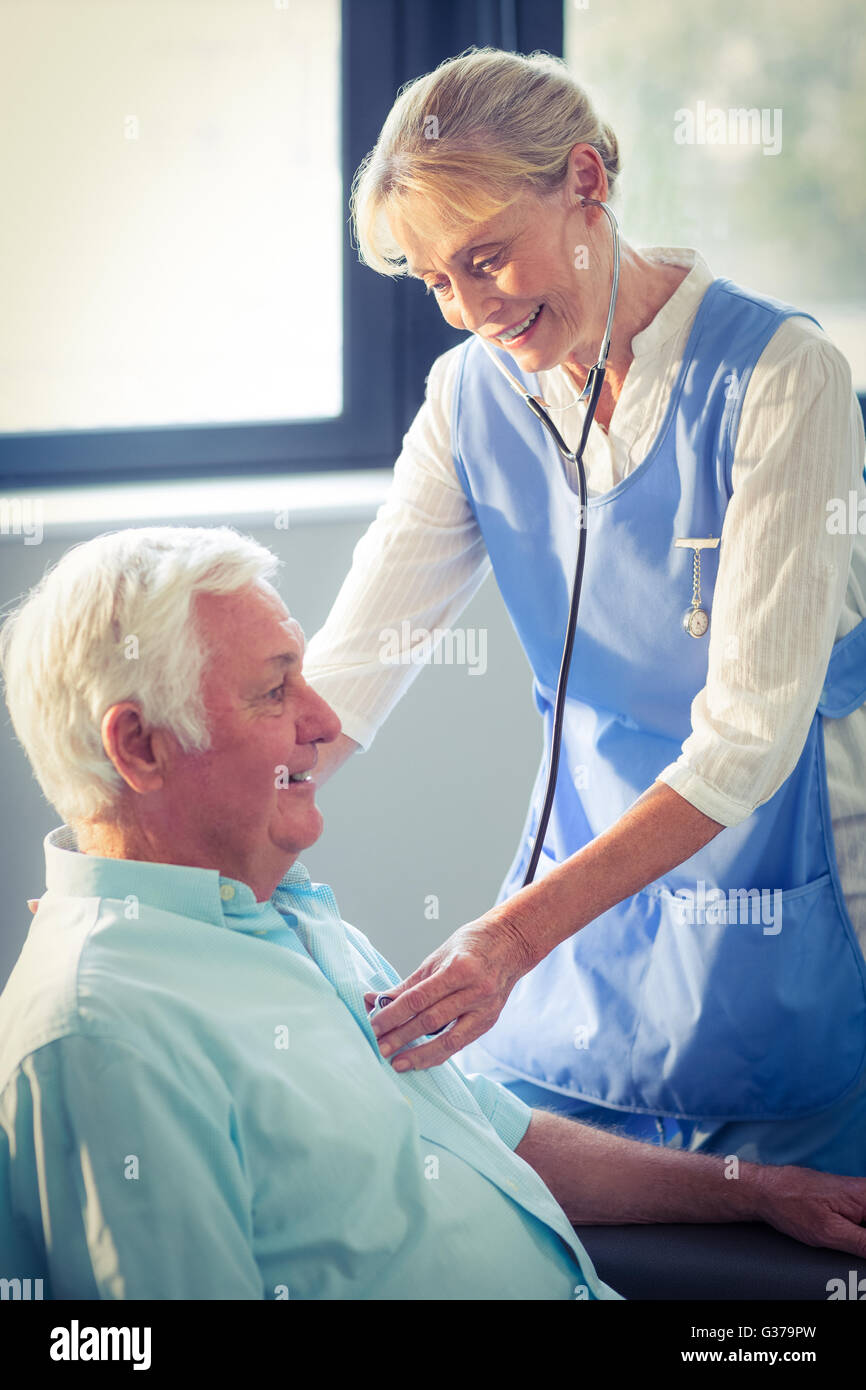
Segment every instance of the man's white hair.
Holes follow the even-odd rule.
[[[44,793],[66,822],[74,825],[110,811],[125,784],[103,749],[100,724],[107,709],[127,699],[138,703],[145,727],[170,730],[185,751],[206,750],[211,738],[200,690],[208,653],[197,629],[193,599],[198,593],[227,594],[272,577],[282,562],[269,549],[229,527],[163,527],[127,529],[103,535],[73,547],[46,574],[7,618],[0,634],[0,662],[11,721]]]

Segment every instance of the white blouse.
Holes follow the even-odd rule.
[[[732,466],[732,493],[723,524],[709,638],[707,682],[691,704],[691,731],[678,758],[658,776],[698,809],[726,826],[736,825],[774,794],[797,764],[821,691],[832,646],[866,617],[866,534],[835,535],[826,525],[828,500],[855,493],[866,523],[863,422],[846,358],[812,321],[796,315],[782,322],[761,354],[745,391]],[[430,369],[426,397],[404,438],[388,496],[353,552],[353,563],[324,625],[307,644],[304,666],[306,678],[337,712],[345,733],[367,750],[378,729],[418,673],[419,664],[390,664],[380,659],[382,628],[401,630],[403,621],[429,630],[451,626],[492,569],[486,547],[455,471],[450,444],[451,410],[459,345],[438,357]],[[641,248],[645,258],[688,267],[689,272],[649,325],[631,340],[633,358],[606,432],[593,422],[584,457],[588,496],[606,492],[641,464],[658,434],[699,303],[715,276],[700,253],[688,248]],[[861,947],[866,951],[866,703],[845,718],[824,721],[830,810],[842,888]],[[539,373],[539,389],[569,447],[577,445],[586,406],[572,403],[578,392],[564,368]],[[568,482],[578,491],[576,469]]]

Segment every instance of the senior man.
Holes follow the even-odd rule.
[[[269,550],[225,527],[122,530],[71,549],[6,621],[0,651],[12,721],[46,795],[66,823],[46,837],[46,889],[0,1003],[0,1277],[42,1278],[52,1298],[390,1298],[615,1299],[621,1296],[600,1280],[570,1223],[763,1219],[808,1242],[866,1254],[866,1181],[792,1168],[766,1169],[744,1162],[732,1181],[723,1159],[655,1149],[528,1106],[482,1074],[466,1077],[454,1063],[400,1074],[380,1055],[364,996],[400,980],[363,934],[342,921],[331,889],[313,882],[297,857],[323,829],[311,775],[320,745],[338,737],[340,719],[302,676],[304,635],[269,582],[279,563]]]

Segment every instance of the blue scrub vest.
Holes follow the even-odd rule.
[[[866,618],[832,649],[823,690],[796,766],[774,796],[667,874],[611,908],[555,948],[518,983],[482,1045],[495,1059],[530,1081],[615,1109],[688,1118],[767,1119],[803,1116],[837,1101],[856,1085],[866,1059],[866,968],[840,887],[828,798],[822,721],[845,716],[866,700]],[[643,462],[610,490],[588,500],[584,574],[566,703],[556,794],[536,880],[615,823],[678,754],[691,731],[690,705],[707,678],[709,634],[696,640],[681,625],[692,598],[693,550],[674,546],[675,538],[720,537],[728,503],[739,410],[754,365],[780,322],[801,310],[716,278],[700,302],[660,432]],[[472,336],[463,349],[451,415],[452,446],[457,472],[485,540],[497,582],[533,671],[533,692],[549,751],[556,689],[576,560],[580,506],[551,439]],[[496,901],[503,902],[522,886],[543,798],[549,758],[543,752],[519,848]],[[701,551],[701,605],[711,614],[720,547]],[[502,350],[502,359],[534,395],[539,383]],[[717,906],[684,922],[683,899],[701,900]],[[746,909],[735,890],[765,890],[763,917],[754,893]]]

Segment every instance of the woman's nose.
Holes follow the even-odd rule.
[[[470,284],[455,289],[455,300],[461,316],[463,327],[472,332],[478,332],[483,329],[484,324],[491,321],[502,298],[491,294],[488,286]]]

